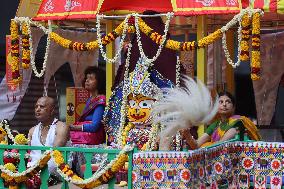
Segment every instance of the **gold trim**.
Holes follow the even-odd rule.
[[[88,15],[97,14],[97,11],[82,11],[80,12],[70,12],[54,13],[38,14],[35,18],[40,17],[44,17],[59,16],[63,16],[78,15]]]
[[[231,10],[240,10],[240,8],[238,7],[203,7],[201,8],[177,8],[177,11],[195,11],[210,10],[225,10],[223,11],[228,10],[226,11]]]
[[[97,8],[96,12],[97,11],[99,13],[102,5],[104,1],[105,0],[99,0]]]
[[[174,12],[177,12],[177,5],[176,0],[171,0],[171,4]]]

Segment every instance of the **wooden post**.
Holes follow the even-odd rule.
[[[107,101],[108,101],[112,93],[111,88],[114,82],[115,72],[115,64],[108,62],[106,62],[106,97]],[[109,58],[113,58],[115,49],[114,41],[106,46],[106,51],[108,59]],[[106,33],[110,33],[114,28],[114,21],[112,20],[107,20],[106,25]]]
[[[198,79],[206,84],[207,82],[207,48],[199,48],[201,49],[197,49],[197,77]],[[207,21],[206,23],[207,18],[204,14],[203,16],[197,16],[197,41],[202,38],[206,36],[207,36]],[[200,126],[198,129],[198,134],[199,138],[205,131],[205,127],[204,126]]]

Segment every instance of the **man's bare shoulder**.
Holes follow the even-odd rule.
[[[29,135],[32,135],[36,127],[37,126],[33,126],[33,127],[29,129]]]
[[[63,122],[62,121],[58,121],[56,125],[56,130],[62,130],[60,131],[65,130],[69,130],[68,126]]]

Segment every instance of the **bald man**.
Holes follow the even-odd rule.
[[[67,142],[69,139],[69,128],[62,122],[57,120],[54,115],[55,111],[55,100],[49,97],[42,97],[40,98],[39,98],[35,106],[35,115],[36,119],[40,122],[37,126],[32,127],[29,131],[29,137],[30,141],[32,141],[32,137],[34,133],[35,128],[40,125],[38,136],[40,136],[39,139],[42,144],[42,146],[46,146],[46,142],[52,142],[50,141],[46,141],[47,136],[49,131],[51,127],[51,125],[55,125],[55,137],[52,146],[54,147],[65,146]]]
[[[39,123],[35,126],[30,129],[28,134],[31,146],[46,146],[55,147],[68,146],[69,141],[69,128],[62,122],[57,120],[54,115],[55,111],[55,102],[53,98],[47,97],[42,97],[38,99],[38,100],[35,106],[35,116]],[[32,166],[34,164],[39,160],[42,155],[40,150],[32,150],[30,154],[32,160],[28,164],[28,166]],[[57,176],[55,163],[51,159],[48,163],[48,170],[51,175]]]

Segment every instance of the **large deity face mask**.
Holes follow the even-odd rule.
[[[128,97],[128,114],[127,114],[129,121],[135,124],[150,124],[151,120],[150,118],[151,114],[152,107],[153,103],[154,105],[155,99],[150,98],[140,94],[135,96],[132,94],[131,93]]]
[[[150,74],[149,74],[147,65],[145,65],[143,61],[140,59],[137,64],[134,71],[130,74],[130,77],[126,84],[128,89],[128,93],[127,97],[128,101],[128,111],[127,115],[129,121],[136,125],[144,125],[151,124],[151,114],[152,106],[156,100],[160,100],[159,99],[162,95],[162,91],[155,84],[150,81]]]

